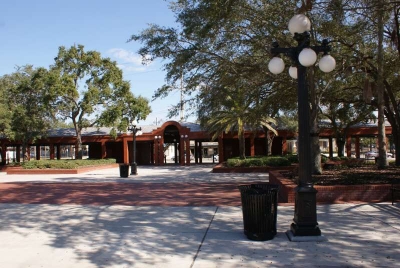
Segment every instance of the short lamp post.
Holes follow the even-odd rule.
[[[160,156],[160,141],[162,137],[160,136],[155,136],[155,140],[157,141],[157,159],[156,163],[159,165],[161,165]]]
[[[132,132],[133,136],[133,162],[131,162],[131,171],[130,175],[135,175],[139,174],[137,172],[136,153],[136,137],[142,134],[141,129],[141,127],[138,128],[137,126],[137,122],[135,120],[130,127],[127,129]]]
[[[295,207],[293,223],[291,224],[290,229],[287,233],[288,237],[291,241],[305,241],[309,240],[313,241],[324,240],[318,225],[317,219],[316,196],[317,190],[313,187],[312,178],[311,151],[310,143],[311,141],[309,130],[310,124],[309,114],[308,89],[306,78],[306,68],[315,65],[317,58],[317,53],[324,53],[318,64],[320,69],[324,72],[328,73],[334,70],[336,64],[335,59],[327,54],[330,50],[329,42],[325,39],[320,46],[310,46],[310,34],[311,24],[309,19],[303,15],[296,15],[289,21],[289,30],[298,44],[296,47],[282,48],[274,41],[271,52],[274,56],[269,63],[269,70],[274,74],[279,74],[284,70],[285,65],[282,59],[276,56],[280,54],[286,54],[292,61],[294,66],[289,68],[289,73],[291,77],[298,80],[297,90],[298,92],[298,130],[299,134],[298,139],[299,177],[298,185],[295,190]]]

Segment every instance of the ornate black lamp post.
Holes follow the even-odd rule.
[[[317,190],[313,187],[312,178],[312,174],[310,138],[310,134],[309,130],[310,126],[309,114],[308,89],[306,78],[306,68],[314,65],[317,59],[317,53],[323,52],[324,55],[319,61],[318,65],[323,72],[330,72],[334,69],[336,64],[334,58],[327,54],[330,50],[329,42],[324,39],[321,46],[310,46],[310,34],[311,24],[308,18],[303,15],[296,15],[289,21],[289,30],[298,44],[296,47],[280,48],[275,41],[270,52],[276,56],[272,58],[269,64],[269,69],[273,74],[278,74],[283,71],[285,66],[283,60],[276,55],[280,54],[284,54],[290,57],[295,66],[289,67],[289,73],[291,77],[298,80],[298,130],[299,134],[298,139],[299,179],[298,185],[295,190],[295,209],[293,222],[287,234],[291,241],[298,241],[323,240],[317,221],[316,202],[316,196]]]
[[[139,174],[137,172],[136,153],[136,136],[138,136],[142,134],[141,129],[141,127],[137,128],[137,123],[134,121],[131,126],[131,127],[128,128],[129,131],[132,131],[133,137],[133,162],[131,162],[131,174],[129,175],[135,175]]]

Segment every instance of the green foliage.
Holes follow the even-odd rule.
[[[116,163],[116,159],[96,159],[74,160],[68,159],[70,160],[35,160],[27,161],[21,164],[21,166],[25,169],[76,169],[82,167],[92,166],[105,165]]]
[[[248,157],[245,159],[235,158],[231,158],[227,160],[227,166],[230,167],[255,167],[270,166],[274,167],[279,166],[289,166],[292,164],[291,163],[288,159],[284,157],[272,156],[267,157],[263,156],[264,157],[255,156],[257,157]]]
[[[285,156],[290,162],[291,163],[298,163],[298,161],[299,163],[298,156],[297,154],[293,155],[295,154],[289,154]]]
[[[51,86],[52,94],[57,98],[53,103],[53,109],[57,111],[58,118],[62,120],[71,120],[77,134],[76,149],[76,158],[81,158],[82,154],[82,150],[81,133],[83,128],[95,126],[102,126],[113,127],[120,131],[126,131],[128,124],[134,120],[145,119],[151,111],[147,99],[140,97],[135,97],[130,89],[130,83],[122,79],[122,72],[118,67],[116,62],[109,59],[101,57],[100,53],[95,51],[85,51],[84,45],[74,45],[68,49],[63,46],[59,47],[59,51],[51,70],[52,83]]]
[[[140,33],[132,35],[130,41],[137,41],[143,44],[139,51],[145,64],[157,58],[166,59],[164,67],[167,72],[166,83],[154,94],[154,98],[162,98],[175,91],[182,78],[185,90],[184,94],[189,98],[184,101],[189,113],[196,113],[201,118],[212,118],[211,113],[218,113],[220,107],[225,106],[222,110],[230,112],[231,105],[226,103],[230,98],[239,101],[243,111],[247,108],[254,118],[258,118],[258,123],[262,122],[264,117],[274,117],[283,106],[292,108],[296,107],[295,103],[296,95],[294,90],[295,82],[286,78],[272,75],[266,71],[271,56],[267,48],[279,37],[286,41],[287,37],[280,34],[279,25],[286,29],[288,19],[281,14],[291,14],[296,1],[204,1],[191,0],[174,2],[172,9],[176,16],[179,27],[174,28],[151,25]],[[172,115],[176,114],[181,106],[180,103],[173,107]],[[243,100],[243,93],[248,100]]]
[[[54,117],[49,105],[52,99],[51,93],[49,93],[48,82],[48,71],[43,68],[34,69],[33,66],[29,66],[18,67],[16,71],[10,75],[6,75],[0,78],[0,90],[5,98],[2,101],[8,102],[3,108],[9,109],[6,111],[0,109],[0,116],[5,115],[9,116],[1,124],[3,133],[11,140],[21,142],[24,150],[28,144],[33,142],[37,139],[45,136],[49,128],[53,125]]]

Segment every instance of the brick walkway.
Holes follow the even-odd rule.
[[[65,204],[98,205],[120,205],[143,206],[240,206],[240,194],[237,187],[240,183],[0,183],[0,203],[42,204]]]

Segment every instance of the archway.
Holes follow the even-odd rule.
[[[178,153],[180,142],[180,138],[179,129],[174,125],[167,125],[164,131],[164,144],[166,144],[170,146],[172,145],[174,149],[173,160],[174,158],[174,163],[177,164],[179,163],[179,157]]]

